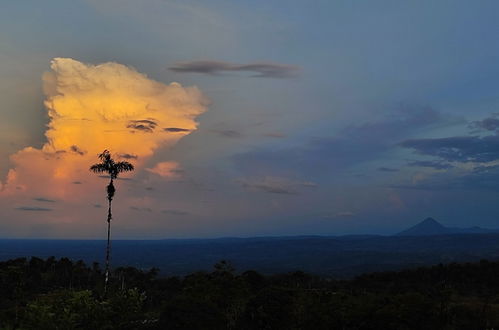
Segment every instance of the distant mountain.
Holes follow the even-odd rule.
[[[430,217],[417,224],[395,235],[398,236],[433,236],[438,235],[461,234],[478,234],[495,233],[499,233],[499,230],[487,229],[476,226],[468,228],[462,228],[448,227],[444,226],[434,219]]]
[[[452,233],[451,229],[444,226],[437,221],[432,218],[427,218],[419,223],[403,231],[398,233],[397,236],[421,236],[440,235],[444,235]]]

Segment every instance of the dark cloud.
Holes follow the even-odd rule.
[[[186,211],[170,209],[168,210],[162,210],[161,213],[169,215],[178,216],[180,216],[189,215],[190,213]]]
[[[142,120],[132,120],[128,122],[127,128],[129,128],[140,131],[150,133],[152,133],[157,126],[157,122],[155,120],[151,119],[146,119]]]
[[[77,146],[76,145],[72,145],[70,148],[70,151],[74,153],[76,153],[82,156],[86,154],[86,151],[85,151],[81,149]]]
[[[125,153],[126,154],[119,154],[118,156],[119,158],[128,159],[136,159],[134,160],[138,159],[138,156],[137,155]]]
[[[404,188],[434,190],[450,190],[454,189],[467,190],[490,190],[499,191],[499,166],[490,164],[499,160],[499,134],[482,136],[475,135],[461,136],[456,136],[441,138],[425,138],[404,140],[400,145],[406,148],[412,149],[419,155],[435,157],[435,160],[416,160],[407,164],[411,166],[428,167],[446,171],[425,176],[414,183],[400,185],[399,188]],[[468,126],[477,130],[497,133],[499,122],[495,114],[480,121],[473,122]],[[469,163],[465,166],[456,166],[449,163]]]
[[[56,201],[54,200],[41,197],[36,197],[38,198],[33,198],[33,200],[41,202],[55,203]]]
[[[73,181],[72,184],[82,184],[82,182],[78,181]]]
[[[212,130],[210,131],[222,137],[233,138],[239,138],[243,136],[240,132],[234,130],[228,129],[226,130]]]
[[[272,175],[288,171],[292,173],[305,173],[314,177],[324,177],[324,173],[330,173],[334,171],[340,171],[370,161],[382,158],[384,154],[396,146],[396,142],[404,139],[418,130],[456,124],[455,118],[445,116],[430,107],[422,107],[418,108],[402,108],[392,116],[380,121],[350,126],[331,137],[323,137],[310,139],[304,144],[288,148],[258,149],[233,156],[233,160],[236,168],[246,173]]]
[[[42,212],[51,211],[54,209],[48,208],[39,207],[33,206],[19,206],[21,207],[17,207],[16,210],[25,211],[44,211]]]
[[[149,191],[151,191],[156,190],[152,187],[146,187],[145,189]]]
[[[453,161],[462,162],[489,162],[499,159],[499,136],[494,135],[485,137],[473,136],[461,136],[442,138],[410,139],[402,142],[401,145],[406,148],[414,149],[417,153],[422,155],[439,157],[443,160],[453,162]]]
[[[494,116],[486,118],[480,121],[475,121],[470,124],[470,128],[489,131],[497,131],[499,128],[499,119],[495,114]]]
[[[399,169],[384,167],[380,167],[379,166],[378,171],[385,172],[398,172],[399,170]]]
[[[413,161],[408,163],[409,166],[422,167],[427,167],[436,169],[441,170],[454,168],[454,166],[450,164],[444,162],[438,161],[430,161],[423,160],[419,161]]]
[[[180,62],[169,68],[172,71],[182,73],[199,73],[211,75],[216,75],[225,72],[249,72],[254,73],[253,77],[270,78],[289,78],[294,77],[299,73],[300,69],[299,67],[292,65],[273,63],[259,62],[261,63],[237,64],[220,61],[192,61],[188,62]]]
[[[94,204],[93,206],[96,208],[100,208],[103,206],[100,204]]]
[[[168,128],[164,128],[164,131],[175,133],[182,132],[189,132],[192,130],[188,129],[174,127],[170,127]]]

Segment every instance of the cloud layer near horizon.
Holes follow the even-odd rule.
[[[88,170],[90,164],[97,162],[96,156],[105,149],[111,150],[115,157],[132,161],[139,170],[157,148],[174,145],[180,138],[197,129],[195,118],[206,110],[206,99],[197,87],[184,87],[177,83],[165,84],[153,80],[131,68],[117,63],[110,62],[97,65],[85,64],[71,58],[54,58],[51,63],[51,71],[43,74],[43,87],[46,98],[44,103],[50,120],[45,134],[47,141],[40,149],[29,147],[22,149],[10,157],[12,165],[1,191],[1,195],[41,195],[57,199],[78,199],[89,192],[80,184],[71,186],[70,182],[87,182],[95,179]],[[170,127],[182,128],[174,131],[166,129]]]

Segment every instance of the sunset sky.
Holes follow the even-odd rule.
[[[393,234],[430,216],[449,226],[499,228],[499,1],[291,1],[49,0],[2,1],[0,12],[0,238],[105,238],[107,180],[87,170],[105,148],[118,160],[133,162],[137,169],[116,182],[113,230],[114,238],[164,238],[293,235]]]

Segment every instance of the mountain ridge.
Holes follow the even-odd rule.
[[[394,235],[395,236],[432,236],[441,235],[464,234],[480,234],[495,233],[499,233],[499,229],[491,229],[483,228],[476,226],[464,228],[454,227],[447,227],[443,225],[436,220],[430,217],[428,217],[419,223]]]

